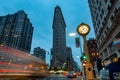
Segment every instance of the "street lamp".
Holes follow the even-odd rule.
[[[86,76],[87,80],[94,80],[93,72],[93,68],[91,63],[90,60],[88,52],[87,41],[86,42],[86,37],[88,34],[90,30],[90,28],[87,24],[83,23],[82,22],[79,26],[78,24],[77,30],[78,34],[82,36],[84,41],[84,52],[87,57],[87,61],[86,59],[87,62],[85,66],[84,66],[86,74]]]

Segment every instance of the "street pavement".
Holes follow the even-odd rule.
[[[67,76],[61,75],[51,75],[53,76],[43,77],[7,77],[1,78],[0,76],[0,80],[83,80],[79,78],[81,77],[79,76],[76,78],[68,78]]]
[[[79,78],[81,77],[79,76],[76,78],[68,78],[67,76],[59,75],[55,75],[57,76],[52,76],[48,77],[45,79],[42,80],[83,80]],[[38,78],[38,80],[39,80],[39,79]]]

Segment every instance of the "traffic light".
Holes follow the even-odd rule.
[[[82,66],[86,66],[87,61],[82,61]]]
[[[79,48],[80,46],[80,42],[79,37],[77,37],[75,38],[76,48]]]
[[[86,61],[87,59],[87,57],[84,53],[81,57],[81,61],[84,61],[82,60]]]
[[[87,58],[87,56],[85,55],[83,55],[83,60],[86,60]]]

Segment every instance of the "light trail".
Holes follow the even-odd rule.
[[[13,75],[18,74],[20,75],[27,74],[26,76],[30,75],[34,76],[38,75],[39,76],[43,75],[41,76],[46,76],[48,72],[47,65],[43,60],[35,57],[29,54],[23,52],[19,50],[16,50],[16,49],[5,46],[0,46],[0,56],[1,54],[0,59],[1,59],[0,64],[0,76],[5,75]]]

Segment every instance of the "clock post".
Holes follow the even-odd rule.
[[[82,68],[86,71],[83,71],[86,73],[84,73],[86,78],[88,79],[86,80],[94,80],[93,67],[91,62],[90,61],[89,55],[88,52],[87,42],[86,37],[88,34],[90,30],[90,28],[87,24],[81,23],[77,28],[77,30],[78,34],[82,36],[83,37],[84,45],[84,52],[87,57],[87,61],[86,59],[87,63],[83,66],[82,64]]]

